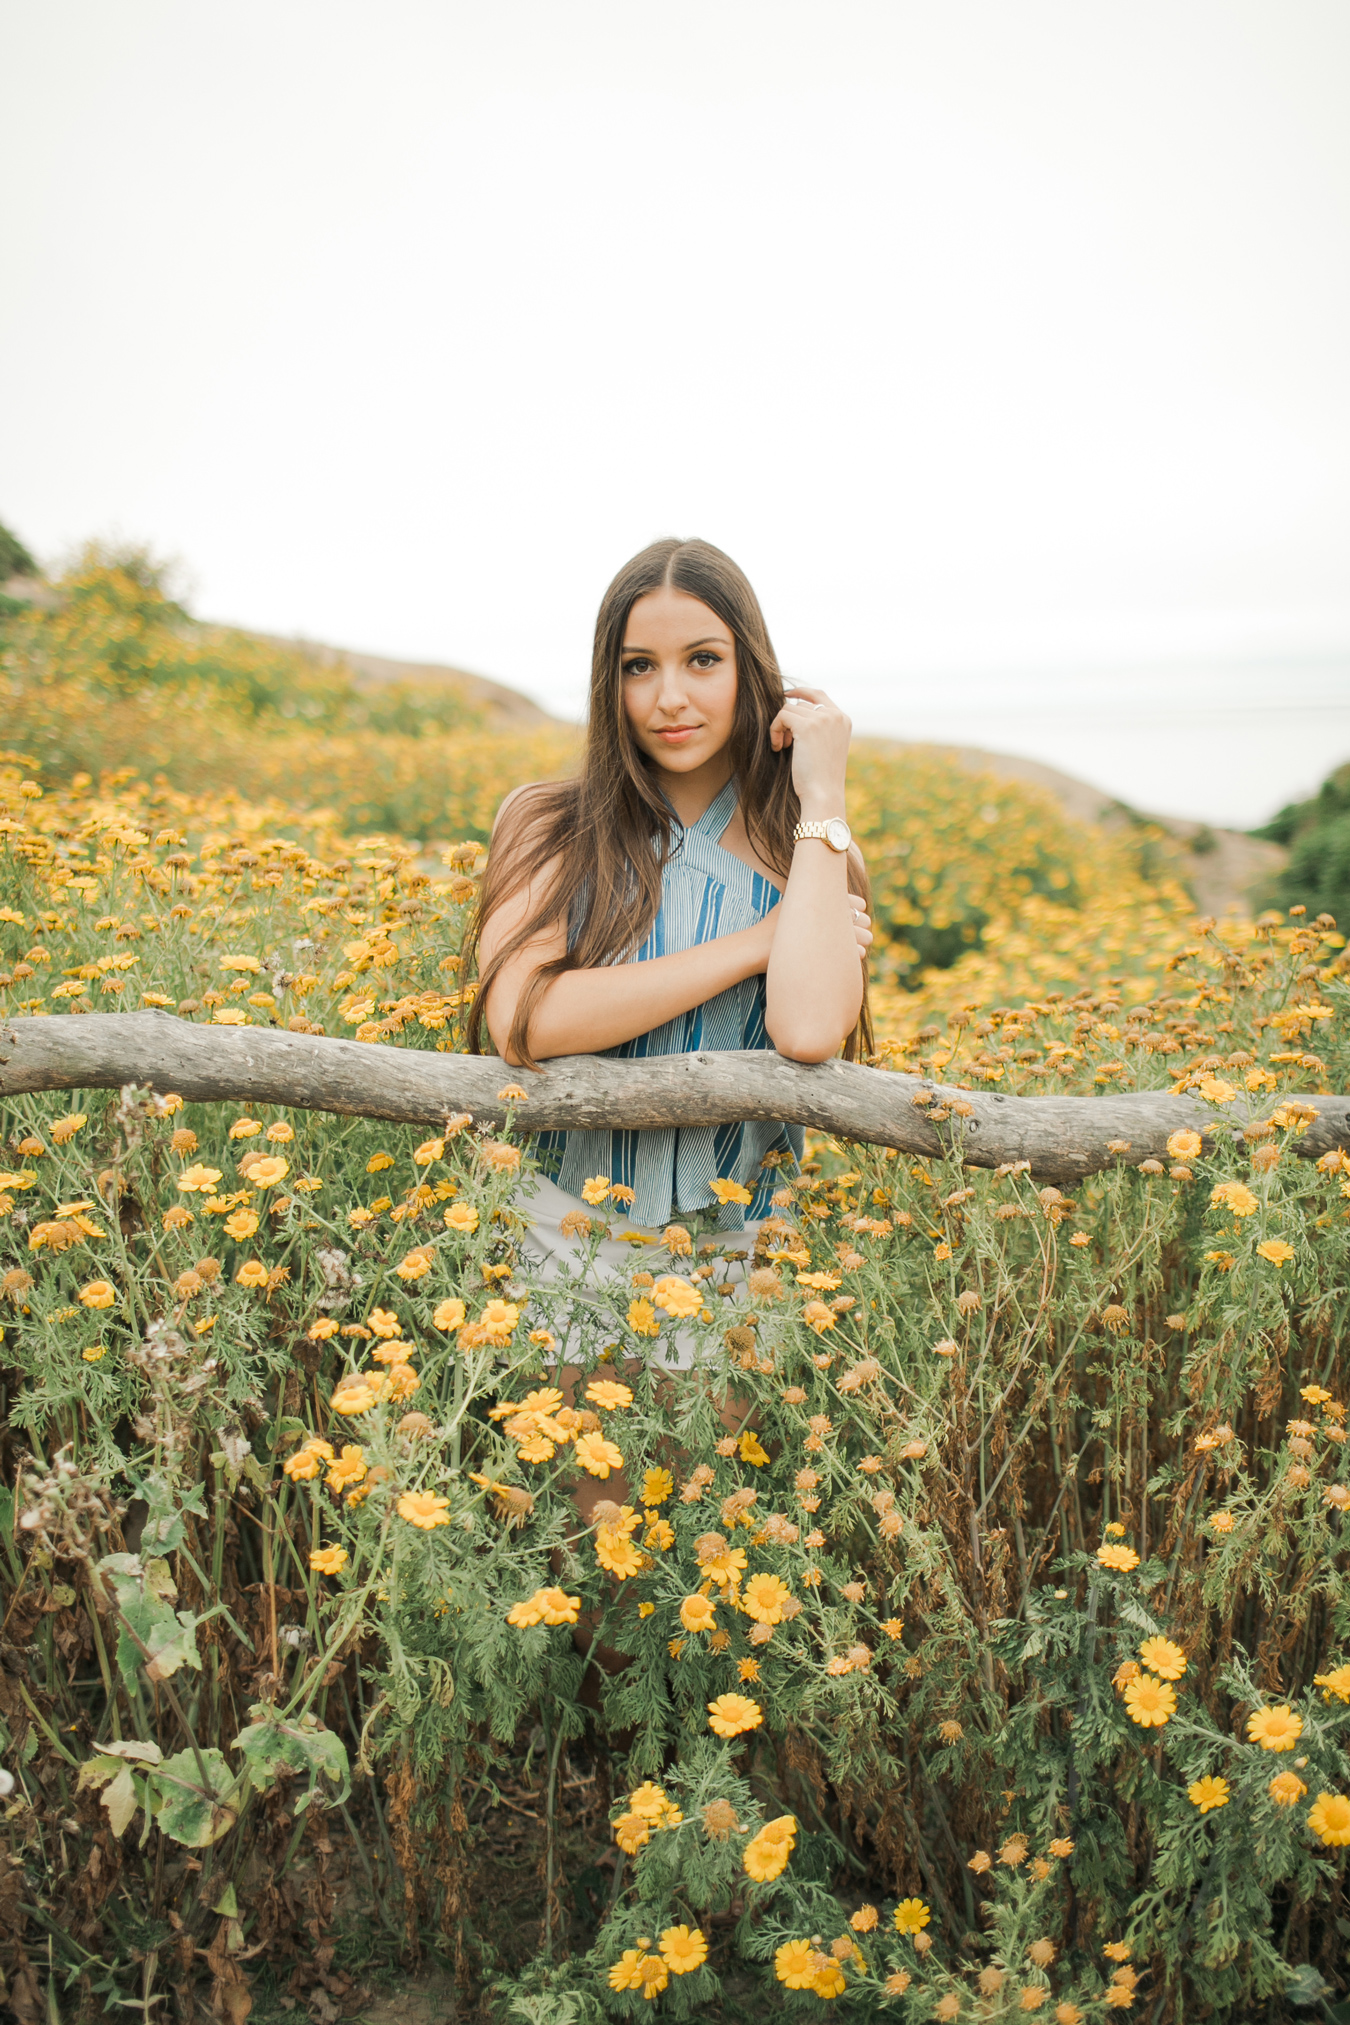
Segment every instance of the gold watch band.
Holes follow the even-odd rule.
[[[847,851],[852,840],[849,825],[841,816],[824,820],[810,821],[799,821],[793,832],[794,841],[820,840],[826,843],[829,848],[837,853],[843,853]]]

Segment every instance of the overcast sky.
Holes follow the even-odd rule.
[[[0,7],[0,176],[7,196],[0,288],[0,515],[48,560],[89,534],[136,536],[183,560],[197,609],[244,624],[480,670],[571,714],[582,707],[594,608],[616,566],[655,534],[700,533],[734,553],[756,582],[787,671],[829,685],[864,729],[985,744],[1062,764],[1141,806],[1254,823],[1350,754],[1350,15],[1343,0],[552,0],[282,0],[4,0]]]

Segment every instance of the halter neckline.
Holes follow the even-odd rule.
[[[735,813],[739,796],[739,785],[737,777],[733,775],[726,783],[695,822],[684,826],[687,832],[708,837],[714,842],[718,840]]]

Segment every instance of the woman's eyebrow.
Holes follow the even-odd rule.
[[[714,634],[686,644],[683,652],[690,653],[705,645],[713,645],[725,647],[730,644],[729,636]],[[625,642],[621,649],[621,654],[626,655],[653,657],[653,649]]]

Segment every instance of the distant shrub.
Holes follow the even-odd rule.
[[[1272,898],[1281,906],[1304,904],[1312,916],[1325,912],[1343,923],[1350,918],[1350,761],[1331,772],[1316,794],[1303,802],[1288,805],[1268,824],[1252,834],[1287,846],[1291,855],[1286,866],[1273,885]]]
[[[0,521],[0,585],[15,577],[31,577],[37,574],[38,566],[34,558],[19,538],[4,523]]]

